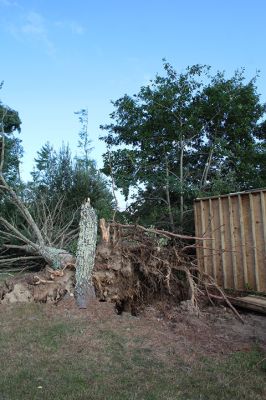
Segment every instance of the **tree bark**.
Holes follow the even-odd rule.
[[[173,230],[174,232],[174,222],[172,210],[170,197],[169,184],[169,170],[168,159],[167,155],[165,155],[166,167],[166,195],[168,210],[169,220],[172,232]]]
[[[212,160],[214,149],[215,148],[211,147],[210,152],[208,156],[207,162],[206,162],[203,173],[200,186],[200,189],[204,188],[206,186],[207,182],[208,175],[210,168]]]
[[[97,216],[88,199],[86,203],[82,205],[81,211],[80,230],[78,242],[76,265],[76,280],[75,295],[77,304],[79,308],[87,308],[90,300],[95,297],[94,287],[92,281],[92,273],[94,265],[97,236]]]

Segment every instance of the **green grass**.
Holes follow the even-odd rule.
[[[12,307],[5,312],[0,312],[0,357],[1,363],[0,386],[0,400],[32,400],[36,399],[77,400],[121,400],[157,400],[161,399],[172,400],[264,400],[266,396],[266,361],[259,363],[265,356],[256,348],[246,352],[238,352],[226,357],[199,357],[190,364],[169,350],[169,358],[163,359],[157,356],[157,347],[150,347],[139,339],[125,335],[128,323],[132,328],[132,321],[126,321],[115,326],[103,321],[90,321],[89,319],[56,314],[46,314],[44,305],[32,305]]]

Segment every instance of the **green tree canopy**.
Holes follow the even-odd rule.
[[[21,127],[21,121],[18,112],[7,106],[3,104],[0,99],[0,133],[1,137],[0,142],[0,163],[3,163],[3,173],[7,181],[15,184],[19,184],[19,167],[20,163],[23,153],[23,149],[21,144],[21,140],[16,136],[16,133],[20,133]],[[3,81],[0,85],[0,89],[3,87]],[[5,145],[3,150],[3,142]]]
[[[265,139],[261,122],[265,112],[265,106],[260,103],[256,87],[256,78],[246,83],[243,71],[238,71],[229,79],[219,72],[212,77],[208,66],[195,65],[187,68],[184,73],[177,73],[169,63],[164,62],[165,75],[158,75],[147,85],[142,87],[138,93],[132,96],[125,95],[113,103],[114,110],[111,116],[111,123],[101,127],[106,133],[102,138],[109,148],[104,157],[104,171],[106,175],[113,175],[117,186],[122,189],[124,195],[128,198],[130,189],[133,189],[133,201],[131,208],[134,218],[139,218],[147,224],[157,224],[175,229],[177,225],[181,228],[192,207],[192,198],[202,194],[223,193],[234,190],[243,190],[266,184],[266,177],[261,175],[265,166]]]

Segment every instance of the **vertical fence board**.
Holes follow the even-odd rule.
[[[219,211],[219,203],[218,199],[213,199],[211,202],[212,206],[214,231],[212,232],[212,236],[215,240],[213,246],[215,250],[216,268],[216,278],[214,277],[219,285],[223,286],[224,283],[223,278],[224,278],[223,273],[223,266],[222,257],[223,255],[221,245],[221,225]]]
[[[234,287],[238,287],[237,278],[237,271],[236,252],[236,248],[234,226],[234,219],[232,203],[232,199],[229,195],[228,199],[229,215],[230,236],[231,258],[231,262],[233,275],[232,280],[233,278]]]
[[[214,216],[213,209],[212,205],[213,203],[210,198],[209,201],[209,207],[210,227],[210,231],[212,239],[210,244],[212,257],[212,276],[213,276],[216,281],[217,279],[217,261],[216,246],[217,248],[216,241],[215,229],[214,220]]]
[[[194,207],[195,225],[195,232],[196,236],[201,236],[203,231],[203,229],[201,223],[201,210],[199,206],[194,203]],[[202,241],[196,243],[196,247],[197,261],[199,269],[202,271],[204,270],[204,266],[203,249],[203,245]]]
[[[202,233],[203,236],[206,236],[206,216],[207,214],[206,209],[203,204],[207,202],[200,201],[200,209]],[[208,265],[207,250],[205,241],[204,240],[203,245],[202,254],[203,260],[202,260],[204,268],[204,272],[207,273],[208,273]]]
[[[232,218],[233,243],[234,247],[233,252],[235,263],[235,272],[236,276],[235,281],[236,281],[235,285],[238,286],[243,286],[244,284],[244,279],[243,262],[242,258],[240,233],[239,214],[239,209],[238,196],[231,196]]]
[[[258,289],[256,290],[260,291],[261,289],[261,285],[264,280],[265,283],[265,269],[261,268],[259,266],[266,262],[265,257],[264,249],[265,249],[264,235],[263,220],[262,215],[261,200],[260,193],[257,193],[253,195],[254,218],[255,235],[256,241],[256,246],[257,268],[257,273]]]
[[[266,264],[266,191],[264,192],[260,192],[261,209],[262,221],[262,235],[263,241],[262,245],[263,251],[263,262],[265,266]],[[261,273],[261,282],[265,282],[265,286],[266,286],[266,268],[262,268],[260,269]],[[265,288],[263,289],[266,290]]]
[[[221,248],[222,264],[223,284],[226,289],[227,286],[227,266],[225,254],[225,227],[223,214],[222,201],[220,197],[218,201],[219,213],[220,228],[221,238]]]
[[[225,197],[221,199],[222,201],[223,214],[224,222],[224,255],[226,262],[226,274],[227,284],[224,288],[230,288],[231,284],[234,280],[233,266],[232,261],[232,245],[231,241],[230,222],[230,216],[229,203],[228,198]]]
[[[242,285],[242,287],[246,287],[248,284],[248,279],[247,262],[245,248],[245,242],[246,244],[245,235],[244,224],[243,211],[242,202],[242,198],[239,193],[238,196],[238,203],[239,215],[240,235],[240,240],[241,254],[241,258],[243,269],[243,273],[244,281]]]
[[[252,232],[250,210],[250,205],[249,198],[248,194],[242,196],[243,216],[244,223],[245,241],[245,253],[247,264],[247,269],[248,281],[246,285],[247,288],[252,288],[255,290],[256,286],[254,270],[254,261],[252,243],[253,245]]]
[[[254,196],[251,194],[249,194],[250,210],[251,229],[252,235],[252,242],[253,260],[253,264],[255,279],[255,289],[259,291],[260,289],[258,273],[258,262],[257,245],[257,241],[255,227],[255,213],[253,201]]]

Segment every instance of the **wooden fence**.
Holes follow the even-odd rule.
[[[240,290],[250,289],[262,292],[266,292],[266,189],[237,193],[216,197],[195,199],[194,205],[196,236],[205,236],[212,239],[197,243],[197,256],[199,268],[212,276],[219,285],[225,288],[230,288]]]

